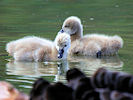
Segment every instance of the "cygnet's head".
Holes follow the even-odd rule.
[[[67,18],[64,22],[62,26],[62,29],[60,31],[61,33],[65,32],[71,35],[75,34],[78,33],[76,34],[81,34],[82,37],[83,26],[82,28],[81,20],[77,17],[75,16],[71,16]]]
[[[70,49],[71,42],[70,35],[64,32],[65,33],[59,34],[58,32],[58,36],[57,34],[55,41],[56,48],[58,52],[58,58],[61,59],[66,59],[68,52],[69,47]]]

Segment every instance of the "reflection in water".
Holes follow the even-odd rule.
[[[69,71],[69,62],[66,60],[62,61],[58,64],[58,74],[56,78],[57,79],[56,82],[59,81],[65,81],[65,75],[67,71],[68,69]]]
[[[56,66],[58,65],[54,63],[49,63],[47,66],[47,63],[35,62],[23,62],[11,61],[9,62],[8,62],[6,66],[7,68],[7,74],[18,75],[26,75],[36,77],[45,75],[45,76],[49,75],[53,75],[57,74],[57,70],[58,70]]]
[[[45,77],[46,76],[50,76],[50,78],[54,78],[53,77],[55,78],[52,80],[57,81],[65,79],[63,77],[65,73],[68,69],[69,68],[68,65],[67,59],[66,61],[56,62],[23,62],[11,61],[6,64],[6,73],[9,75],[17,75],[22,76],[23,79],[27,77],[30,78],[35,78],[43,76]],[[12,81],[14,80],[9,80]]]
[[[12,76],[14,77],[6,79],[7,81],[12,82],[16,82],[19,84],[19,88],[24,88],[22,89],[27,91],[30,87],[31,89],[31,84],[37,79],[35,78],[42,77],[52,82],[60,81],[65,82],[65,75],[66,71],[70,68],[74,68],[75,67],[80,69],[84,72],[89,76],[93,74],[97,69],[97,68],[104,67],[108,68],[108,69],[120,71],[121,69],[122,71],[123,63],[119,58],[118,56],[113,56],[115,57],[107,57],[99,59],[91,57],[72,57],[67,61],[68,60],[56,62],[23,62],[9,61],[6,65],[6,74],[10,76],[14,75]]]
[[[69,63],[70,68],[71,68],[75,67],[80,69],[88,75],[89,75],[89,76],[93,74],[95,70],[96,71],[98,68],[103,67],[104,67],[108,69],[120,71],[121,69],[122,71],[123,63],[118,56],[107,57],[103,57],[100,59],[92,57],[85,57],[81,56],[83,57],[73,57],[70,64]]]
[[[6,78],[6,81],[13,83],[14,83],[14,82],[18,84],[18,87],[22,89],[22,90],[29,91],[33,83],[36,79],[37,78],[42,77],[51,82],[55,82],[60,80],[65,81],[64,76],[62,76],[64,72],[65,73],[66,72],[68,67],[65,65],[69,65],[64,63],[67,63],[67,61],[61,62],[23,62],[11,61],[6,64],[6,73],[8,76],[12,76],[14,77],[10,77]]]
[[[67,60],[58,62],[20,62],[12,61],[8,62],[6,66],[8,76],[9,75],[13,75],[26,76],[31,77],[48,76],[53,76],[55,77],[54,81],[63,81],[65,80],[65,76],[64,78],[66,72],[69,68],[73,68],[76,67],[80,69],[86,73],[88,75],[92,75],[94,71],[98,68],[103,67],[105,67],[109,69],[121,70],[122,66],[123,66],[123,62],[120,60],[118,56],[113,56],[115,57],[104,57],[100,59],[95,58],[91,57],[73,57],[69,59],[69,63]]]

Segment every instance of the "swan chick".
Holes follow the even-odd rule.
[[[19,61],[45,61],[61,59],[66,59],[67,57],[68,49],[70,48],[71,40],[69,35],[65,33],[61,34],[58,34],[56,37],[54,43],[53,41],[38,37],[34,36],[30,36],[26,37],[7,43],[6,47],[6,51],[10,54],[9,55],[13,56],[14,60]]]
[[[101,34],[93,33],[95,34],[88,34],[83,36],[83,26],[81,22],[80,18],[79,18],[75,16],[71,16],[67,18],[66,18],[64,22],[63,21],[62,30],[61,28],[60,33],[66,32],[67,33],[71,36],[71,47],[69,51],[70,54],[82,55],[87,56],[109,56],[117,54],[118,50],[123,47],[123,39],[119,36],[118,35],[110,36],[105,35]]]

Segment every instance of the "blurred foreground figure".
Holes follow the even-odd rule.
[[[72,97],[73,92],[72,88],[67,86],[60,82],[58,82],[54,84],[49,83],[48,81],[43,79],[44,78],[39,78],[38,81],[37,79],[33,85],[33,87],[30,93],[30,100],[73,100],[73,95]]]
[[[8,82],[0,81],[0,100],[29,100],[29,97],[25,94],[20,92],[10,84]]]
[[[133,83],[133,76],[122,72],[115,72],[107,70],[103,68],[99,68],[91,77],[88,77],[82,72],[78,69],[76,68],[74,68],[67,71],[66,76],[67,84],[64,84],[60,82],[53,83],[53,84],[42,78],[39,79],[34,82],[32,89],[30,93],[30,100],[133,100],[133,87],[132,89]]]
[[[104,69],[105,68],[100,68],[94,73],[92,77],[88,77],[84,75],[85,74],[76,68],[74,68],[69,70],[68,69],[66,76],[68,86],[72,88],[73,90],[73,100],[133,100],[133,76],[129,74],[121,72],[116,72]]]

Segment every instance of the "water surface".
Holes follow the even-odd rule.
[[[129,0],[117,0],[119,1],[113,0],[27,0],[1,0],[0,3],[0,80],[4,80],[11,83],[20,90],[28,93],[30,89],[32,84],[38,77],[42,77],[50,81],[50,82],[54,82],[59,81],[66,82],[65,77],[65,72],[70,68],[76,67],[80,69],[85,72],[89,76],[91,76],[97,68],[101,67],[105,67],[108,69],[119,71],[122,71],[133,74],[133,28],[133,1]],[[115,35],[115,34],[119,35],[123,38],[124,42],[124,46],[119,52],[117,56],[109,57],[104,57],[100,59],[93,57],[72,57],[67,60],[68,61],[60,62],[61,61],[53,62],[16,62],[10,59],[8,55],[5,50],[5,45],[10,41],[21,38],[25,36],[33,35],[42,37],[54,40],[57,33],[60,29],[63,22],[66,18],[73,15],[80,17],[84,26],[84,34],[96,33],[110,35]]]

